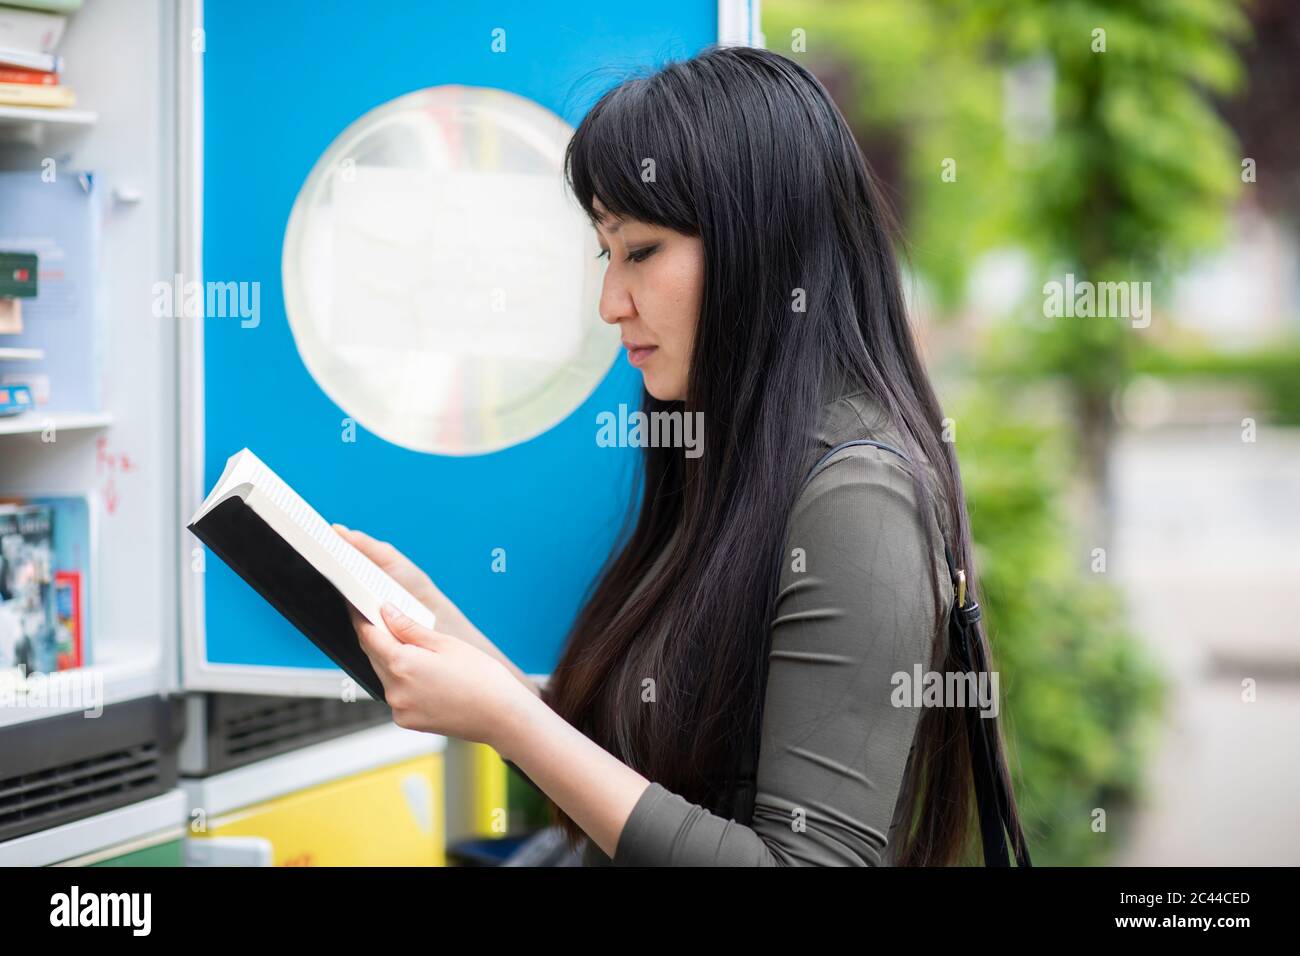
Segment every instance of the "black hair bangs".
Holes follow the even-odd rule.
[[[696,236],[700,232],[690,174],[699,164],[693,148],[699,142],[691,133],[681,104],[673,105],[661,73],[651,77],[630,80],[605,93],[582,120],[566,148],[565,169],[567,183],[594,226],[601,220],[595,206],[597,198],[608,213],[622,219],[634,219]]]

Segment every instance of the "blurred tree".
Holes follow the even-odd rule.
[[[884,142],[904,157],[877,170],[889,177],[905,214],[911,262],[928,283],[940,311],[960,305],[968,272],[983,251],[1013,245],[1032,254],[1040,278],[1022,312],[1029,320],[998,340],[996,364],[1029,379],[1047,377],[1064,383],[1074,412],[1084,508],[1078,522],[1098,545],[1110,542],[1109,465],[1115,429],[1112,399],[1132,373],[1133,355],[1160,331],[1140,326],[1149,315],[1096,318],[1043,316],[1047,282],[1146,283],[1136,291],[1159,290],[1191,254],[1219,243],[1226,214],[1241,185],[1242,161],[1231,131],[1215,109],[1214,98],[1238,89],[1243,73],[1234,44],[1249,36],[1249,25],[1236,0],[877,0],[865,5],[816,0],[768,0],[764,16],[768,45],[823,74],[864,147]]]
[[[1012,239],[1034,251],[1047,281],[1105,283],[1140,283],[1130,290],[1159,289],[1195,252],[1221,243],[1227,212],[1242,183],[1241,158],[1232,133],[1216,111],[1212,96],[1233,90],[1243,74],[1232,42],[1247,35],[1247,23],[1235,0],[989,0],[954,2],[944,6],[963,12],[992,55],[1015,71],[1037,62],[1051,65],[1051,126],[1021,139],[1009,154],[1009,167],[1020,186],[1007,193],[1014,206]],[[1026,371],[1059,377],[1067,386],[1075,414],[1087,512],[1081,524],[1095,545],[1110,545],[1109,470],[1115,427],[1112,400],[1131,375],[1134,354],[1160,333],[1149,314],[1136,316],[1131,300],[1125,314],[1111,318],[1043,317],[1044,287],[1037,318],[1022,329]]]
[[[963,294],[967,271],[977,254],[1004,242],[1016,229],[1004,195],[1008,180],[1002,122],[1002,73],[999,65],[980,55],[981,37],[970,19],[955,19],[936,0],[873,0],[869,3],[843,3],[830,0],[768,0],[764,5],[764,26],[768,47],[803,63],[818,76],[840,106],[891,201],[907,225],[904,249],[914,270],[925,278],[941,310],[957,307]],[[955,179],[946,173],[949,159],[955,162]]]

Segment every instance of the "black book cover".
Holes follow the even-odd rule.
[[[186,527],[332,660],[375,700],[386,701],[380,680],[360,644],[349,614],[349,603],[339,590],[280,536],[237,495],[220,503],[196,522]]]

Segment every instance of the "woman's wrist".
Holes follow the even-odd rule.
[[[509,761],[566,814],[611,858],[615,855],[622,831],[650,781],[575,728],[542,699],[518,689],[499,710],[499,720],[491,744],[503,759]]]
[[[538,693],[535,684],[530,687],[521,683],[517,693],[512,694],[502,709],[501,717],[490,745],[505,759],[516,764],[520,763],[520,755],[527,749],[531,735],[539,730],[550,720],[559,719]]]

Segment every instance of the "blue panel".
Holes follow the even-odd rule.
[[[655,3],[562,2],[427,3],[370,4],[297,0],[221,0],[206,4],[204,279],[260,283],[260,323],[243,328],[239,318],[205,318],[205,489],[216,482],[228,456],[247,445],[328,518],[392,541],[427,572],[490,638],[527,672],[549,672],[582,599],[606,555],[628,504],[635,469],[634,450],[596,447],[596,411],[639,402],[640,377],[621,354],[606,381],[572,416],[538,438],[490,455],[457,459],[409,451],[358,428],[356,444],[341,442],[343,412],[317,387],[297,353],[284,312],[280,273],[282,244],[292,203],[316,160],[341,130],[365,112],[406,92],[440,84],[490,85],[530,97],[575,125],[622,69],[689,55],[717,39],[717,5],[696,0],[659,0]],[[206,565],[207,657],[213,663],[329,668],[330,662],[219,561]],[[495,28],[506,30],[507,53],[492,53],[489,45]],[[505,548],[508,572],[491,573],[492,549]]]

